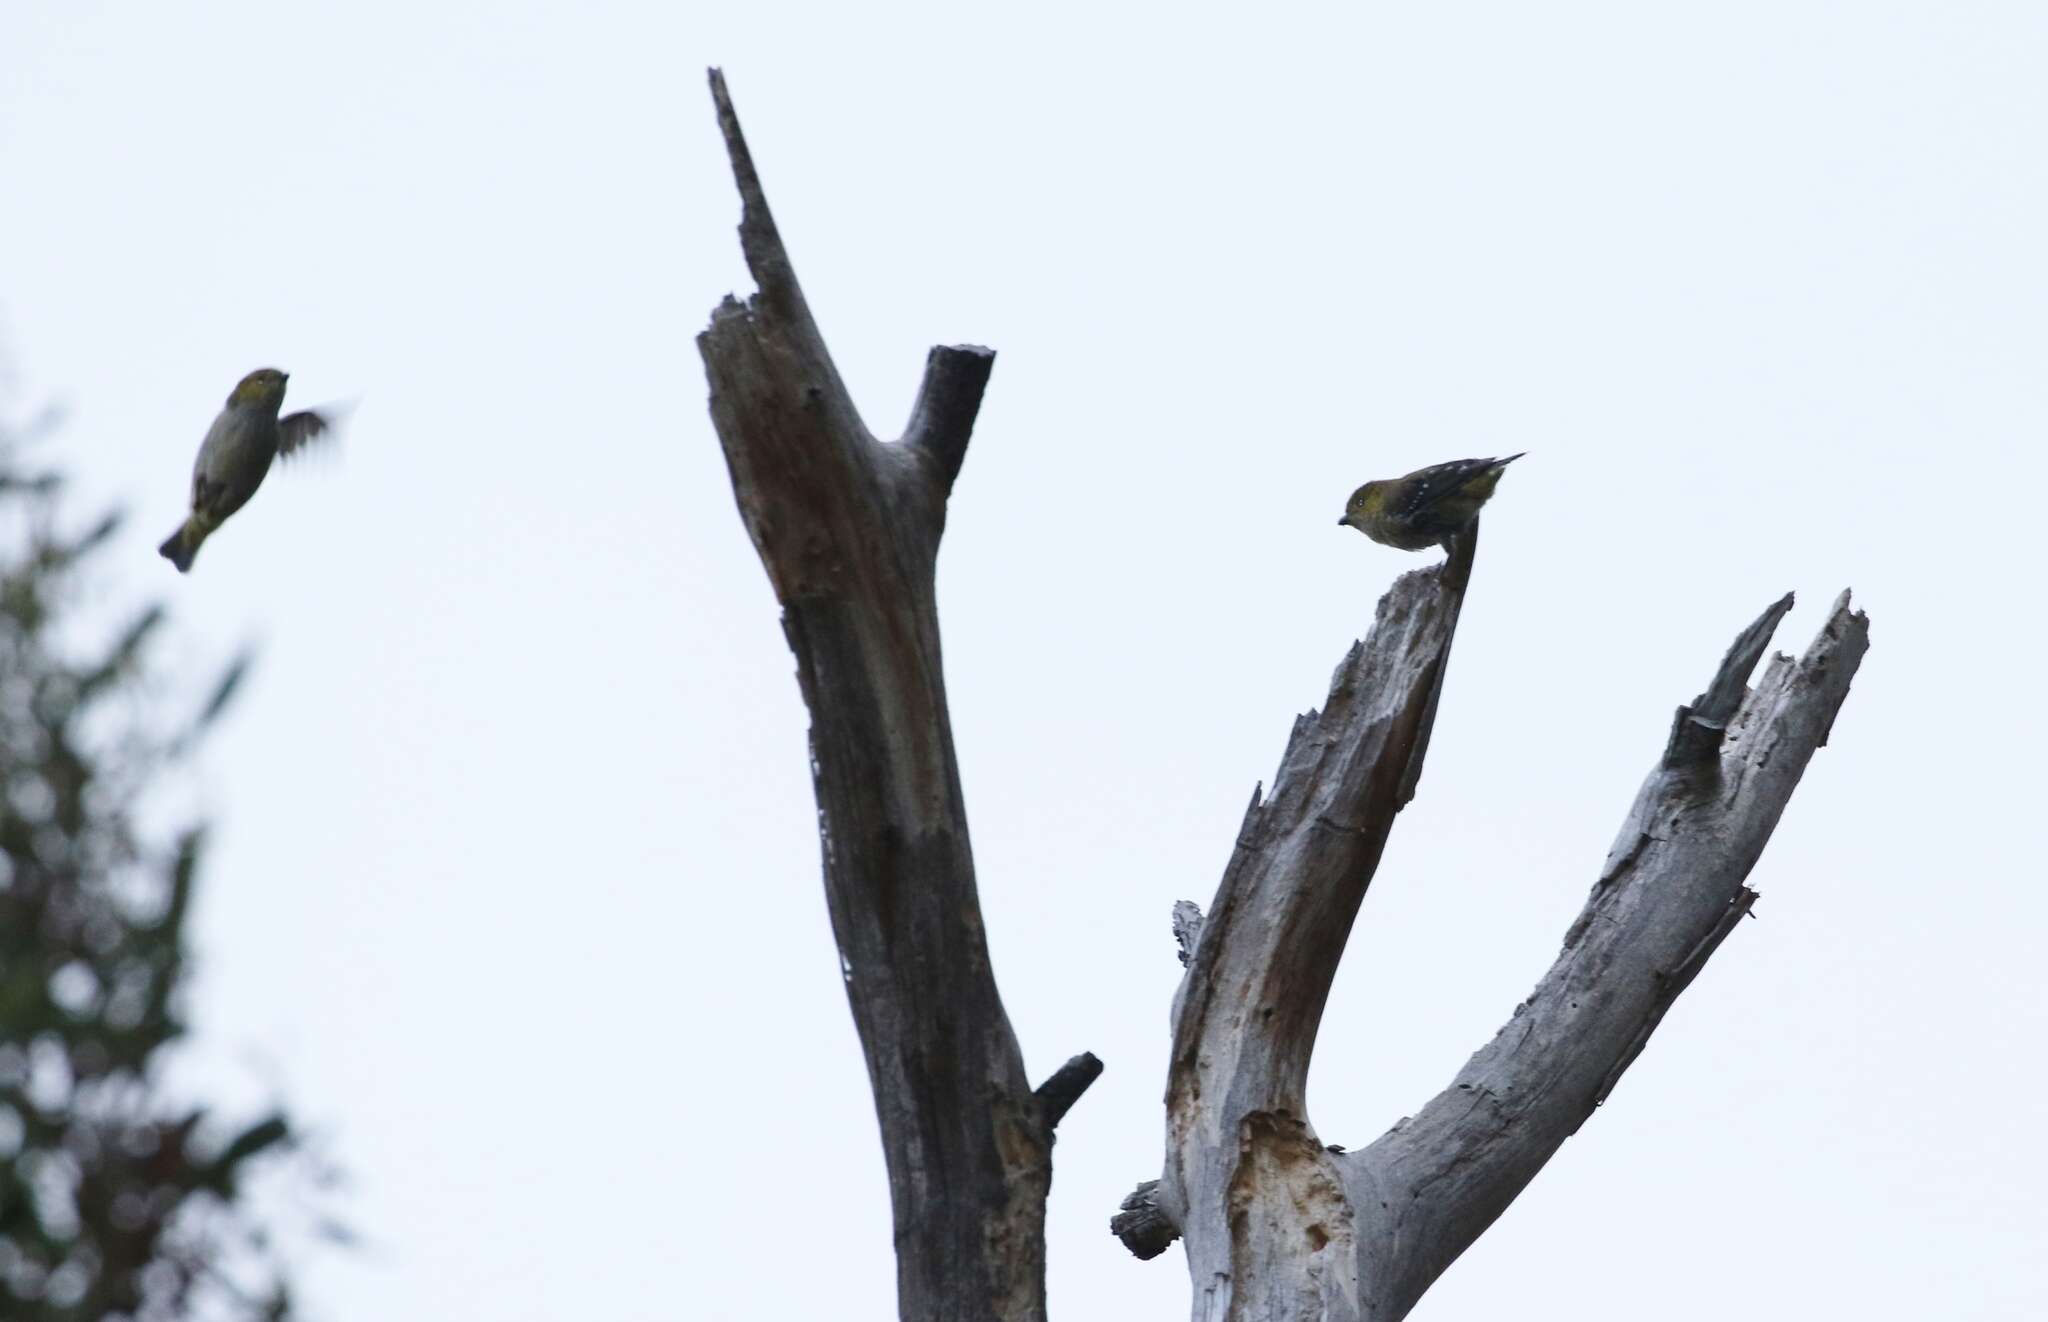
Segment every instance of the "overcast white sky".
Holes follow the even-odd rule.
[[[261,666],[186,795],[219,825],[200,916],[195,1086],[301,1107],[356,1178],[343,1209],[372,1246],[305,1263],[305,1300],[322,1319],[894,1317],[888,1206],[872,1110],[823,908],[799,697],[768,585],[733,508],[693,338],[722,294],[748,289],[703,67],[724,65],[811,303],[875,431],[900,430],[930,343],[980,341],[1001,355],[951,513],[939,581],[951,692],[995,964],[1034,1076],[1089,1048],[1109,1069],[1061,1129],[1049,1221],[1054,1318],[1177,1317],[1187,1306],[1182,1256],[1137,1264],[1104,1230],[1120,1197],[1158,1169],[1173,900],[1209,900],[1248,795],[1405,558],[1333,525],[1356,482],[1465,454],[1527,450],[1494,503],[1420,797],[1399,824],[1330,1002],[1310,1103],[1325,1140],[1360,1145],[1442,1086],[1545,969],[1679,703],[1699,690],[1731,637],[1782,590],[1800,593],[1782,644],[1802,648],[1845,584],[1873,616],[1873,652],[1752,882],[1764,895],[1603,1109],[1414,1316],[2040,1318],[2048,1309],[2040,791],[2039,503],[2048,412],[2048,8],[2036,3],[1827,3],[1166,6],[131,4],[9,0],[0,11],[0,334],[24,386],[71,409],[60,443],[87,497],[130,504],[119,593],[174,602],[182,681],[254,639]],[[280,472],[180,580],[152,549],[178,519],[194,447],[230,386],[259,364],[291,370],[292,405],[362,398],[337,459]]]

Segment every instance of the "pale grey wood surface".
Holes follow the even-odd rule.
[[[1209,914],[1175,906],[1176,940],[1199,933],[1175,1006],[1164,1176],[1133,1193],[1111,1226],[1141,1258],[1184,1236],[1197,1319],[1317,1319],[1393,1322],[1480,1235],[1612,1090],[1668,1009],[1757,898],[1744,884],[1815,750],[1822,746],[1868,645],[1867,620],[1841,597],[1803,658],[1776,657],[1753,691],[1746,683],[1793,599],[1783,597],[1737,638],[1704,694],[1678,711],[1669,737],[1551,971],[1443,1092],[1360,1152],[1325,1147],[1311,1126],[1301,1099],[1324,997],[1392,819],[1417,777],[1472,548],[1465,544],[1447,564],[1404,576],[1382,601],[1372,634],[1339,666],[1326,707],[1297,721],[1271,795],[1250,809]]]
[[[1776,658],[1753,691],[1746,683],[1792,599],[1781,599],[1737,639],[1706,692],[1679,712],[1666,745],[1552,971],[1443,1092],[1361,1152],[1325,1147],[1305,1114],[1305,1084],[1330,985],[1397,814],[1416,792],[1479,535],[1476,523],[1442,562],[1402,576],[1381,601],[1370,635],[1339,664],[1324,708],[1297,719],[1269,794],[1254,794],[1210,911],[1176,905],[1172,927],[1186,971],[1172,1003],[1164,1170],[1128,1197],[1112,1226],[1140,1258],[1184,1240],[1197,1319],[1398,1320],[1608,1095],[1675,999],[1756,898],[1743,884],[1845,696],[1867,643],[1867,621],[1842,598],[1803,659]],[[719,73],[711,86],[743,204],[741,242],[759,291],[745,303],[727,297],[698,340],[739,509],[776,593],[807,707],[828,906],[876,1103],[892,1195],[901,1317],[1033,1322],[1044,1317],[1044,1219],[1054,1127],[1102,1069],[1085,1052],[1033,1090],[990,970],[944,687],[934,586],[935,554],[994,354],[975,345],[933,348],[904,438],[881,444],[859,418],[804,301]]]

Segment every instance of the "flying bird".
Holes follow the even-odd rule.
[[[290,455],[331,431],[335,412],[307,410],[279,417],[288,378],[287,373],[271,367],[250,372],[237,384],[203,440],[193,470],[190,514],[159,550],[182,573],[188,572],[202,543],[254,495],[277,455]]]
[[[1366,482],[1351,495],[1338,525],[1354,527],[1374,541],[1402,550],[1419,551],[1447,542],[1450,537],[1470,524],[1493,493],[1505,467],[1523,454],[1519,453],[1507,457],[1457,460],[1420,469],[1401,478]]]

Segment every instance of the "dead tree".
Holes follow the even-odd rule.
[[[1112,1227],[1140,1258],[1184,1239],[1197,1320],[1400,1319],[1611,1091],[1674,1000],[1756,899],[1743,883],[1845,696],[1867,643],[1866,620],[1842,599],[1802,660],[1778,656],[1754,691],[1746,683],[1792,599],[1785,596],[1738,638],[1703,695],[1679,710],[1669,738],[1552,970],[1448,1089],[1363,1151],[1323,1146],[1306,1118],[1304,1087],[1328,988],[1396,815],[1415,792],[1477,543],[1476,525],[1442,564],[1405,575],[1381,601],[1370,634],[1339,665],[1326,706],[1297,720],[1270,796],[1255,795],[1208,916],[1183,903],[1173,917],[1187,970],[1174,999],[1164,1173],[1129,1197]],[[742,200],[741,243],[759,292],[744,304],[728,296],[698,340],[711,386],[711,409],[743,518],[777,595],[808,709],[828,905],[880,1122],[893,1203],[901,1316],[917,1322],[1044,1319],[1044,1214],[1054,1127],[1102,1067],[1084,1053],[1033,1090],[989,968],[943,682],[934,583],[937,546],[994,355],[979,346],[935,347],[902,440],[880,443],[858,417],[805,303],[719,72],[710,87]]]

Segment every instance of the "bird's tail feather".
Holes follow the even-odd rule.
[[[180,573],[188,573],[201,543],[205,540],[206,532],[197,525],[196,521],[188,518],[159,548],[160,554],[172,562]]]

